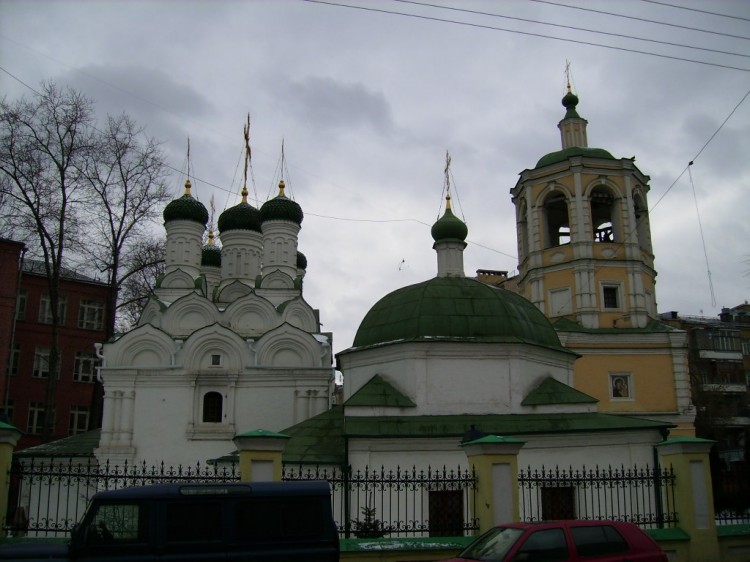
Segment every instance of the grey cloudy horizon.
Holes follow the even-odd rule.
[[[282,141],[285,151],[289,191],[305,212],[298,248],[309,258],[303,297],[319,311],[323,329],[334,333],[334,352],[348,348],[367,309],[392,290],[431,278],[437,271],[429,228],[441,213],[445,152],[452,154],[454,210],[468,225],[470,243],[465,252],[465,273],[472,276],[477,269],[517,270],[515,212],[509,192],[524,169],[533,168],[541,155],[561,149],[557,124],[564,114],[565,64],[570,61],[579,114],[588,121],[589,146],[603,148],[619,158],[635,156],[638,169],[651,177],[649,203],[657,276],[656,294],[659,312],[676,310],[685,315],[716,316],[722,307],[745,303],[750,292],[750,198],[750,101],[741,102],[750,90],[750,3],[737,0],[680,2],[687,10],[644,1],[563,2],[578,8],[593,8],[606,14],[526,0],[434,1],[430,4],[548,22],[553,26],[387,0],[350,0],[355,9],[297,0],[239,1],[0,0],[0,90],[9,100],[30,95],[45,79],[74,87],[95,101],[98,115],[127,113],[163,143],[175,196],[182,194],[189,137],[193,194],[207,206],[213,195],[218,213],[239,202],[242,177],[243,126],[250,113],[255,204],[275,195]],[[562,25],[648,38],[738,54],[730,55],[576,31]],[[373,11],[386,10],[466,22],[462,25]],[[721,67],[665,57],[701,60]],[[648,22],[644,19],[684,26],[679,28]],[[475,26],[503,27],[516,33]],[[539,36],[568,37],[569,42]],[[715,34],[684,29],[716,30]]]

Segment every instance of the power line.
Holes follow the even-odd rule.
[[[730,34],[709,30],[681,25],[667,22],[663,22],[646,18],[642,18],[635,16],[631,16],[604,11],[591,8],[587,8],[555,2],[548,0],[531,0],[529,1],[555,6],[578,10],[621,18],[648,23],[667,26],[682,29],[710,34],[737,39],[750,40],[750,37]]]
[[[668,3],[655,0],[640,0],[647,3],[649,3],[689,11],[722,17],[738,20],[746,21],[750,22],[750,18],[745,18],[740,16],[736,16],[732,15],[704,10],[681,5],[673,4]]]
[[[465,9],[420,2],[413,0],[391,0],[396,2],[459,12],[505,19],[572,30],[608,36],[652,43],[721,54],[750,58],[749,54],[738,53],[665,41],[593,29],[571,26],[567,25],[511,16],[489,12]]]
[[[305,2],[343,8],[355,9],[370,12],[383,13],[387,14],[465,26],[475,28],[498,31],[571,43],[645,55],[674,60],[746,72],[750,72],[750,68],[745,68],[669,55],[629,48],[615,46],[579,40],[562,38],[543,34],[509,29],[487,25],[435,17],[362,6],[353,5],[323,0],[301,0]]]

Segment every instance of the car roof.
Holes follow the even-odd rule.
[[[496,527],[501,528],[536,529],[546,527],[558,527],[562,526],[566,527],[577,526],[596,526],[605,524],[619,526],[629,526],[634,525],[631,523],[613,520],[587,520],[579,519],[577,520],[551,520],[528,522],[517,522],[499,525]]]
[[[229,495],[245,495],[255,497],[299,496],[330,496],[330,485],[325,481],[295,481],[293,482],[280,482],[212,483],[174,483],[137,486],[99,492],[93,496],[95,500],[122,500],[164,498],[172,498],[188,496],[195,497],[225,497]]]

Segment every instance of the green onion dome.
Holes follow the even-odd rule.
[[[242,201],[237,205],[226,210],[219,216],[218,223],[218,228],[220,233],[233,230],[249,230],[261,233],[261,216],[259,210],[254,207],[247,202],[247,188],[243,186],[242,195]]]
[[[468,229],[465,223],[452,213],[450,202],[450,195],[446,195],[446,208],[443,216],[433,224],[431,231],[431,235],[436,242],[443,240],[454,239],[465,241],[468,234]]]
[[[440,341],[489,343],[522,343],[563,350],[557,333],[549,321],[535,305],[520,295],[510,291],[494,287],[470,278],[458,277],[436,277],[427,281],[399,289],[389,294],[376,303],[365,316],[355,336],[353,347],[370,346],[409,341],[435,342]]]
[[[579,156],[589,158],[595,158],[611,160],[615,160],[614,156],[606,150],[598,148],[580,147],[572,147],[547,154],[538,161],[535,168],[539,168],[564,161],[570,158]]]
[[[579,104],[579,99],[569,88],[568,91],[561,101],[562,105],[566,108],[567,112],[566,113],[565,118],[580,118],[576,110],[576,106]]]
[[[209,229],[208,242],[202,249],[201,266],[217,267],[221,267],[221,249],[215,244],[213,231]]]
[[[191,196],[190,191],[191,187],[191,183],[188,179],[185,183],[185,192],[183,196],[169,203],[165,208],[163,212],[163,218],[165,223],[176,220],[187,220],[200,223],[204,226],[207,224],[209,216],[206,207],[196,199]]]
[[[278,196],[265,202],[260,209],[261,218],[262,222],[274,220],[279,220],[293,222],[300,226],[304,216],[303,212],[299,204],[284,195],[285,184],[282,179],[279,183],[279,192]]]
[[[298,251],[297,253],[296,262],[296,267],[299,269],[306,270],[308,262],[306,257],[303,253]]]

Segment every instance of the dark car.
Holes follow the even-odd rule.
[[[482,535],[455,558],[443,562],[481,561],[490,562],[611,562],[667,562],[667,557],[656,542],[637,526],[627,522],[609,521],[567,520],[536,523],[514,523],[495,527]]]
[[[0,550],[0,560],[111,561],[126,562],[159,561],[212,561],[219,560],[265,562],[299,560],[314,562],[334,562],[339,560],[339,540],[332,514],[330,488],[326,481],[226,484],[172,484],[136,487],[98,493],[94,496],[82,521],[73,531],[69,542],[46,542],[42,539],[3,546]]]

